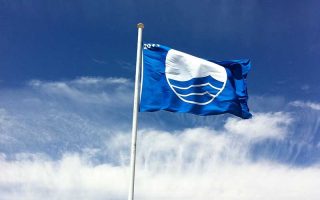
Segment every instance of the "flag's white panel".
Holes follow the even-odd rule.
[[[173,49],[170,49],[167,54],[166,61],[166,68],[165,70],[167,78],[172,79],[178,81],[186,81],[190,80],[194,78],[200,78],[205,77],[209,75],[213,78],[221,82],[226,82],[227,78],[226,70],[221,66],[212,62],[178,51]]]
[[[170,87],[177,96],[183,101],[187,103],[201,105],[206,105],[213,101],[222,91],[224,89],[227,79],[227,74],[225,68],[221,66],[203,59],[172,49],[168,51],[165,64],[165,68],[166,78],[168,83]]]

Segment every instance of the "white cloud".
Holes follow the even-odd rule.
[[[0,109],[0,144],[7,143],[11,142],[15,140],[13,136],[12,135],[4,134],[3,134],[6,130],[14,128],[14,123],[13,121],[7,113],[5,109],[1,108]]]
[[[95,166],[92,165],[84,158],[78,155],[65,155],[61,160],[57,161],[49,160],[40,158],[36,158],[32,160],[25,159],[13,161],[9,161],[1,160],[0,191],[1,199],[13,199],[17,200],[21,199],[62,199],[105,199],[111,197],[110,199],[116,199],[122,195],[123,191],[127,189],[127,186],[125,181],[127,168],[125,167],[114,167],[108,164]]]
[[[33,80],[28,83],[28,85],[43,92],[47,94],[52,95],[59,97],[66,97],[76,102],[91,103],[103,104],[107,104],[114,103],[112,104],[129,103],[131,100],[131,90],[132,84],[130,80],[123,78],[116,78],[112,77],[108,78],[94,77],[81,77],[75,80],[67,81],[59,81],[49,82],[37,80]]]
[[[294,101],[289,104],[292,106],[304,108],[308,108],[313,110],[320,111],[320,103],[316,102],[312,102],[308,101],[304,102],[305,101]]]
[[[250,138],[259,139],[264,139],[268,138],[281,139],[285,137],[289,126],[292,121],[292,117],[289,114],[280,112],[274,113],[255,113],[251,119],[247,120],[241,120],[237,118],[229,118],[225,126],[226,130],[232,133],[242,135]]]
[[[125,78],[119,77],[121,78],[113,77],[106,78],[98,77],[80,77],[80,78],[70,81],[71,83],[87,85],[93,85],[91,84],[98,85],[105,85],[120,84],[132,85],[131,81]]]
[[[125,78],[119,77],[110,77],[106,78],[98,77],[80,77],[78,78],[73,80],[67,81],[52,81],[52,82],[36,80],[32,80],[28,82],[29,85],[34,86],[46,85],[63,83],[66,84],[70,84],[77,85],[75,84],[86,85],[96,85],[103,86],[115,84],[126,84],[130,85],[132,84],[130,80]]]
[[[35,152],[40,151],[56,156],[68,151],[81,151],[82,148],[91,148],[100,147],[109,136],[115,131],[128,130],[131,126],[130,121],[131,117],[132,93],[132,83],[128,79],[120,78],[97,78],[84,77],[73,80],[48,82],[36,80],[30,81],[26,87],[9,89],[1,89],[0,104],[0,152],[12,153],[23,151]]]
[[[256,97],[253,103],[262,108],[249,120],[213,116],[209,117],[163,113],[140,113],[137,160],[136,199],[188,199],[192,200],[203,199],[246,199],[270,199],[274,200],[317,199],[320,194],[318,189],[320,170],[317,165],[317,148],[316,134],[319,129],[319,115],[308,116],[298,127],[303,132],[295,136],[292,130],[299,120],[297,113],[289,113],[283,109],[287,103],[283,97],[262,105],[265,99]],[[99,78],[83,77],[74,80],[49,82],[33,80],[24,88],[8,90],[1,90],[0,103],[0,200],[75,199],[126,199],[128,189],[130,136],[133,86],[131,80],[120,78]],[[313,164],[308,163],[303,167],[295,167],[300,153],[307,158],[316,160]],[[292,157],[293,166],[287,163],[285,157]],[[182,130],[180,123],[192,128]],[[260,144],[264,145],[262,151],[258,149]],[[269,111],[280,110],[282,112],[271,112]],[[304,154],[309,149],[311,153]]]
[[[284,199],[297,200],[304,199],[317,200],[320,194],[318,189],[320,172],[320,167],[295,168],[270,162],[251,162],[244,156],[247,152],[249,147],[246,143],[242,145],[233,145],[234,141],[232,137],[219,134],[207,128],[196,128],[174,133],[146,130],[139,132],[138,158],[136,184],[136,199],[142,200],[147,199],[166,199],[170,200],[183,199],[197,200],[208,199],[221,199],[232,200],[236,199],[253,200],[259,199],[286,200]],[[3,156],[0,160],[0,194],[3,199],[49,199],[67,200],[72,199],[86,200],[93,199],[97,200],[104,199],[125,199],[127,195],[129,178],[128,157],[115,156],[119,160],[124,159],[125,164],[117,165],[107,162],[103,164],[93,164],[91,160],[92,153],[85,154],[65,154],[60,160],[52,160],[41,155],[17,155],[16,159],[10,161]],[[115,153],[125,151],[128,156],[127,142],[131,137],[126,134],[117,134],[108,143],[113,149]]]

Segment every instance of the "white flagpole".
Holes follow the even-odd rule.
[[[136,66],[135,82],[134,93],[134,99],[133,112],[132,131],[132,135],[131,154],[131,158],[130,163],[131,167],[131,171],[130,186],[129,191],[128,200],[134,200],[134,193],[135,173],[136,153],[136,148],[137,128],[138,117],[139,97],[139,92],[141,64],[142,48],[142,33],[144,26],[142,23],[139,23],[138,25],[137,23],[138,33],[137,49]]]

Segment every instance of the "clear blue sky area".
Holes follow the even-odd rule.
[[[134,78],[134,72],[136,40],[136,23],[141,22],[145,23],[144,41],[163,44],[182,51],[204,58],[222,60],[242,58],[251,58],[253,68],[249,75],[249,92],[261,95],[285,95],[288,99],[307,98],[315,101],[320,95],[319,81],[320,35],[320,2],[315,0],[301,1],[258,1],[250,0],[238,1],[234,0],[194,1],[179,1],[174,0],[152,1],[109,0],[105,1],[42,1],[38,0],[22,1],[1,0],[0,8],[0,87],[7,87],[18,86],[32,79],[49,80],[64,80],[84,76],[119,77]]]

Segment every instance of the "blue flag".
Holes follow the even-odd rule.
[[[225,113],[230,113],[242,118],[246,119],[252,116],[247,105],[248,96],[247,92],[246,81],[247,74],[251,67],[249,59],[239,60],[221,61],[207,60],[196,57],[170,48],[159,44],[145,44],[143,51],[143,64],[141,82],[140,112],[164,110],[173,112],[192,113],[198,115],[215,115]]]

